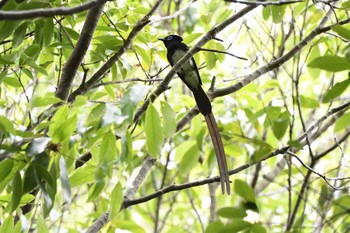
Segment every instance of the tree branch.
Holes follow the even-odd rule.
[[[136,36],[142,29],[145,26],[150,22],[149,18],[155,11],[163,0],[157,0],[157,1],[148,13],[139,21],[137,23],[133,28],[126,40],[124,42],[123,46],[93,75],[84,85],[85,86],[81,86],[72,93],[69,97],[69,102],[73,102],[76,96],[84,93],[102,79],[105,74],[112,66],[130,47],[133,41]]]
[[[205,34],[196,44],[196,45],[187,52],[171,69],[165,77],[164,79],[150,95],[143,104],[137,111],[134,118],[134,122],[138,122],[138,121],[141,116],[145,111],[150,103],[154,101],[157,97],[165,91],[172,78],[181,67],[196,53],[209,41],[215,37],[215,35],[240,18],[252,10],[256,8],[256,6],[248,6],[243,9],[232,16],[223,22],[214,27]]]
[[[292,4],[297,3],[304,2],[304,0],[300,0],[282,1],[271,2],[269,1],[254,1],[236,0],[224,0],[227,2],[238,3],[248,5],[260,6],[259,5],[263,6],[267,6],[272,5],[279,6],[288,4]]]
[[[125,208],[123,206],[126,201],[131,199],[134,195],[142,183],[146,178],[148,173],[155,163],[156,159],[152,158],[152,157],[148,155],[143,163],[141,168],[138,174],[133,181],[131,187],[127,189],[124,195],[124,201],[122,205],[121,210]],[[99,217],[89,228],[86,232],[89,233],[95,233],[99,232],[100,229],[109,222],[109,215],[110,211],[107,211]]]
[[[109,0],[91,0],[87,2],[75,7],[70,8],[66,7],[48,8],[44,8],[22,11],[0,11],[0,20],[11,20],[30,19],[42,17],[51,17],[57,15],[70,15],[84,11],[105,3],[105,2]],[[3,1],[1,2],[5,2],[7,1]]]
[[[76,75],[77,71],[85,56],[92,39],[93,34],[95,30],[99,19],[103,9],[105,1],[103,3],[92,9],[88,13],[83,28],[76,45],[73,50],[73,51],[65,65],[63,69],[62,75],[56,92],[56,96],[61,99],[65,101],[68,99],[69,93],[71,89],[73,81]]]

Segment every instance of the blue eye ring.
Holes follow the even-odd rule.
[[[169,36],[165,39],[170,40],[174,38],[171,36]]]

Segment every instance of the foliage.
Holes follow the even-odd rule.
[[[82,231],[95,232],[102,228],[102,232],[121,230],[133,232],[250,232],[347,232],[350,228],[348,216],[349,196],[349,117],[350,19],[347,13],[350,1],[337,2],[311,1],[235,1],[227,2],[220,0],[194,1],[101,1],[88,2],[74,1],[2,0],[0,4],[0,187],[1,221],[0,232],[78,232]],[[217,188],[218,181],[214,151],[202,117],[194,107],[195,103],[188,91],[176,76],[172,82],[164,46],[156,39],[175,33],[181,35],[192,50],[201,74],[203,87],[213,99],[213,112],[218,122],[230,169],[233,195],[223,196]]]

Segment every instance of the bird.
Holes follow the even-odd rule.
[[[221,137],[218,128],[216,121],[212,112],[212,108],[211,103],[209,99],[204,91],[202,87],[202,83],[196,63],[192,56],[177,72],[177,74],[180,78],[192,92],[198,108],[200,112],[204,117],[211,137],[214,148],[219,169],[221,188],[222,194],[230,194],[230,185],[229,176],[226,158],[224,149]],[[167,50],[167,59],[171,66],[174,66],[189,50],[188,46],[181,41],[183,41],[182,37],[175,35],[169,35],[164,38],[159,38],[159,40],[163,42]]]

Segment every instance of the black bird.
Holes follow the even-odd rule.
[[[212,109],[211,104],[207,96],[201,86],[202,84],[196,63],[193,57],[188,61],[178,70],[177,74],[181,79],[193,93],[196,102],[199,110],[205,118],[214,147],[219,168],[219,172],[220,176],[222,193],[224,194],[226,189],[227,194],[230,194],[230,184],[226,158],[223,145],[215,119],[212,113]],[[174,35],[169,35],[168,37],[158,39],[164,42],[164,44],[167,49],[167,58],[172,67],[186,54],[189,49],[182,41],[183,40],[180,36]]]

